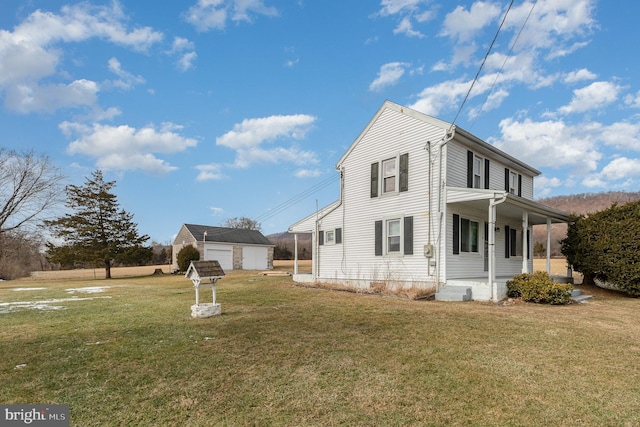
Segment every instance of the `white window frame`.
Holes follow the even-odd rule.
[[[518,175],[515,171],[510,171],[509,178],[509,191],[510,193],[515,195],[517,192]]]
[[[394,217],[394,218],[384,219],[384,253],[388,255],[403,255],[403,246],[404,242],[403,235],[403,218]],[[398,223],[398,234],[391,235],[389,230],[392,223],[396,222]],[[397,238],[398,242],[397,245],[399,249],[392,251],[390,241],[391,238]]]
[[[399,158],[400,157],[396,156],[391,158],[386,159],[381,162],[382,173],[381,174],[381,194],[390,194],[398,192],[399,182]],[[384,167],[388,164],[393,164],[393,174],[387,175],[386,167]],[[387,189],[386,183],[389,178],[389,180],[393,179],[393,189]]]
[[[521,229],[514,228],[510,228],[510,235],[506,237],[509,239],[509,247],[510,257],[522,257],[522,245],[523,233]]]
[[[474,154],[473,167],[473,188],[483,188],[483,175],[484,177],[483,171],[484,159],[478,155]]]
[[[335,229],[331,229],[333,230],[329,230],[325,231],[325,237],[324,244],[326,245],[330,245],[335,244]]]
[[[459,233],[459,240],[460,238],[459,247],[460,253],[471,254],[480,254],[480,222],[478,221],[460,216]],[[473,240],[474,234],[472,224],[475,224],[475,251],[473,245]],[[465,223],[467,224],[465,234],[465,227],[462,225]],[[462,244],[466,242],[466,247]]]

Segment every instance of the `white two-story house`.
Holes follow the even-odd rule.
[[[448,286],[470,286],[474,300],[500,300],[506,296],[506,282],[516,274],[532,271],[532,225],[547,224],[547,248],[549,248],[551,223],[568,222],[567,214],[533,202],[534,179],[540,172],[458,127],[394,103],[386,101],[338,162],[336,168],[341,177],[339,200],[290,226],[289,233],[311,233],[313,244],[312,274],[298,274],[297,260],[293,279],[298,282],[320,282],[339,283],[358,288],[367,288],[383,282],[388,288],[410,287],[443,289]]]

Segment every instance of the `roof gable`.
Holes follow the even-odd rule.
[[[242,229],[210,226],[191,224],[184,224],[184,226],[194,238],[196,240],[200,241],[226,243],[233,243],[259,245],[273,246],[273,243],[268,240],[260,231],[256,230]]]
[[[186,278],[199,280],[204,279],[220,278],[226,276],[218,261],[214,260],[208,261],[191,261],[186,273],[185,274]]]
[[[491,153],[506,162],[526,171],[534,176],[540,175],[540,171],[521,161],[472,134],[464,129],[423,113],[387,100],[386,100],[373,117],[340,159],[336,165],[336,169],[340,170],[340,166],[369,131],[386,109],[390,110],[410,117],[441,129],[443,138],[447,134],[451,134],[455,140],[463,144],[472,149],[479,149],[485,153]]]

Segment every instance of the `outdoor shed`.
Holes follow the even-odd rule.
[[[191,245],[198,249],[201,261],[217,260],[223,270],[269,270],[273,268],[273,261],[274,245],[258,230],[239,229],[190,224],[183,224],[173,243],[172,260],[172,271],[178,271],[177,255],[184,246]]]

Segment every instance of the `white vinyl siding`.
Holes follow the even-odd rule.
[[[437,182],[437,162],[429,167],[428,152],[425,148],[425,141],[432,141],[432,158],[436,159],[438,143],[442,136],[442,129],[430,124],[393,110],[384,110],[381,115],[372,121],[359,142],[353,146],[340,165],[343,170],[344,181],[343,194],[345,204],[321,219],[321,230],[342,227],[343,245],[324,245],[320,247],[319,279],[329,280],[347,278],[353,281],[355,286],[368,286],[369,282],[379,280],[419,281],[424,283],[429,281],[428,262],[424,257],[422,247],[428,243],[428,221],[431,220],[432,244],[436,239],[437,215],[424,215],[429,211],[437,212],[437,197],[433,196],[429,206],[428,173],[431,168],[432,182]],[[401,256],[375,256],[375,240],[374,225],[375,221],[413,216],[413,254],[404,255],[403,241],[399,244]],[[383,179],[382,162],[396,158],[396,177],[400,175],[400,156],[408,154],[408,190],[384,198],[380,181],[378,197],[371,197],[371,164],[379,163],[379,181]],[[396,187],[400,185],[396,178]]]

